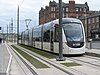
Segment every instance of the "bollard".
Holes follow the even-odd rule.
[[[92,39],[89,39],[90,45],[90,49],[92,49]]]

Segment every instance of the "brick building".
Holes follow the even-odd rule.
[[[87,3],[87,2],[84,4],[75,4],[75,1],[73,0],[69,0],[69,3],[64,3],[64,1],[62,5],[63,9],[63,17],[79,18],[82,16],[87,16],[91,14],[93,13],[90,11],[89,12],[89,7]],[[43,24],[56,19],[59,18],[59,3],[57,3],[54,1],[50,1],[49,4],[49,6],[45,6],[45,8],[41,7],[40,11],[39,12],[39,25],[42,24]]]
[[[99,39],[100,41],[100,12],[95,12],[94,14],[81,18],[81,22],[82,21],[85,28],[86,35],[87,39],[90,38],[95,39]]]

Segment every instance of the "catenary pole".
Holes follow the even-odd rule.
[[[65,59],[63,56],[63,49],[62,36],[62,12],[63,14],[62,7],[62,0],[59,0],[59,55],[57,59],[57,61],[64,61]]]

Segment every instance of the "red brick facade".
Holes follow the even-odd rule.
[[[87,2],[84,4],[75,4],[75,1],[73,0],[69,0],[69,3],[64,3],[63,1],[63,17],[79,18],[83,16],[86,16],[91,14],[91,12],[89,12],[89,8]],[[54,1],[50,1],[49,4],[49,6],[45,6],[45,9],[41,7],[41,10],[39,12],[39,25],[43,24],[56,19],[59,18],[59,4]]]

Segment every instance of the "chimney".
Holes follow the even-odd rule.
[[[69,17],[75,17],[76,8],[75,7],[75,1],[73,0],[69,0],[68,11],[70,13]],[[73,13],[74,13],[74,14],[73,15]]]
[[[69,0],[69,8],[68,6],[69,12],[75,12],[75,1],[73,0]]]

